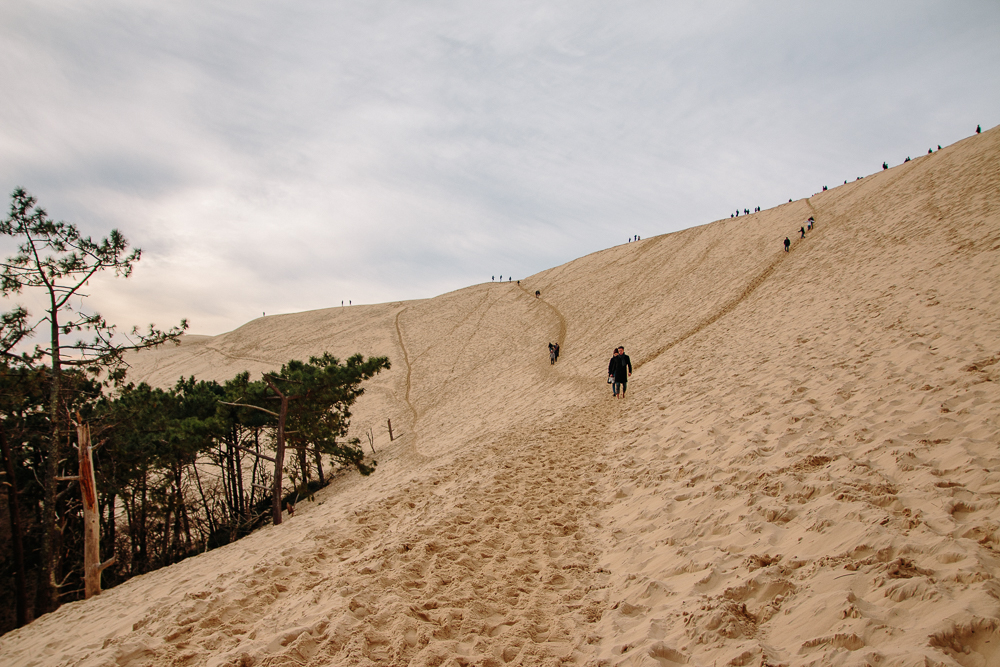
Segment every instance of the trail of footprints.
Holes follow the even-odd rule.
[[[597,568],[595,548],[599,499],[604,496],[600,455],[601,407],[577,418],[571,416],[539,430],[503,434],[503,441],[473,443],[468,454],[437,470],[423,473],[369,511],[356,511],[348,520],[312,531],[308,539],[258,561],[249,572],[202,591],[187,594],[181,606],[163,604],[134,625],[137,631],[158,634],[154,628],[175,628],[159,642],[152,639],[119,647],[116,661],[122,665],[198,664],[211,654],[220,665],[410,665],[471,664],[489,666],[585,663],[591,627],[603,614],[602,583],[608,576]]]
[[[450,664],[531,665],[580,660],[583,629],[599,615],[590,596],[595,577],[592,538],[596,494],[579,494],[577,489],[597,486],[600,467],[593,464],[597,449],[594,439],[570,421],[543,433],[509,433],[503,442],[483,443],[477,454],[455,464],[464,474],[443,470],[437,479],[457,480],[444,485],[436,481],[415,482],[395,500],[416,521],[385,537],[381,553],[360,557],[358,575],[342,577],[340,594],[348,600],[349,611],[330,634],[322,660],[345,664],[435,665],[447,660],[458,660]],[[422,515],[421,498],[436,504]]]

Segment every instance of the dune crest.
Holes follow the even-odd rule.
[[[133,377],[166,386],[183,374],[221,380],[323,352],[390,356],[393,368],[372,381],[356,408],[353,431],[375,428],[379,467],[371,478],[343,475],[285,523],[58,610],[0,638],[4,665],[613,665],[1000,664],[1000,130],[996,128],[895,168],[775,208],[601,251],[515,283],[486,283],[426,300],[324,310],[263,318],[222,336],[189,338],[183,345],[135,356]],[[613,401],[604,380],[611,349],[623,343],[635,369],[625,401]],[[548,364],[548,342],[562,345],[558,364]],[[800,239],[797,231],[811,215],[817,226]],[[391,444],[382,427],[390,417],[398,437]]]

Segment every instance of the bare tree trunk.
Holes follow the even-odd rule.
[[[234,453],[235,448],[232,439],[232,432],[225,440],[225,445],[226,449],[225,458],[225,468],[222,472],[226,497],[226,503],[228,507],[228,521],[231,525],[238,516],[238,506],[236,476]]]
[[[111,493],[108,497],[106,502],[108,510],[108,516],[105,525],[105,533],[107,536],[104,552],[107,553],[110,551],[111,556],[115,556],[117,534],[116,531],[116,516],[115,507],[117,494]],[[110,549],[106,548],[110,544]]]
[[[310,478],[310,471],[308,462],[306,449],[304,445],[297,448],[298,460],[301,473],[302,483],[303,485],[307,486]]]
[[[61,364],[60,333],[58,321],[58,308],[55,302],[55,296],[50,287],[50,305],[49,314],[51,330],[51,369],[49,405],[49,413],[51,436],[45,443],[45,473],[42,481],[44,497],[41,521],[42,542],[41,546],[42,572],[39,593],[41,612],[52,611],[56,605],[58,585],[56,577],[57,544],[56,525],[57,482],[60,444],[61,444],[59,405],[61,389]]]
[[[139,573],[146,572],[149,564],[147,511],[148,509],[148,471],[144,471],[142,480],[141,497],[141,502],[139,512],[138,532],[139,552]]]
[[[325,484],[325,479],[322,464],[322,455],[318,448],[313,450],[317,469],[319,482],[321,486]]]
[[[275,525],[280,525],[282,521],[282,510],[281,506],[283,462],[285,451],[285,425],[288,409],[289,397],[278,389],[270,379],[265,376],[265,380],[271,389],[280,397],[281,403],[278,422],[273,488],[272,518]]]
[[[197,464],[192,466],[196,482],[197,487],[203,503],[204,510],[209,527],[210,534],[215,533],[217,529],[214,516],[209,507],[203,488],[198,471]]]
[[[100,558],[100,513],[98,508],[95,476],[93,466],[89,425],[78,420],[77,429],[79,460],[79,483],[82,498],[84,517],[84,579],[85,597],[88,599],[101,593],[101,572],[116,561],[114,557],[102,564]]]
[[[242,462],[242,453],[237,449],[235,453],[236,475],[238,502],[237,510],[239,514],[239,521],[241,524],[246,522],[248,517],[247,506],[247,500],[245,496]],[[239,434],[234,426],[233,433],[234,442],[238,442],[239,438]]]
[[[236,496],[238,503],[235,510],[239,513],[239,520],[240,524],[246,523],[247,517],[247,506],[246,491],[243,487],[243,454],[238,448],[234,453],[236,457]],[[240,437],[239,431],[233,425],[233,442],[239,443]]]
[[[255,499],[258,483],[259,479],[260,463],[261,459],[257,455],[254,459],[251,475],[251,479],[250,500],[248,504],[248,510],[247,515],[249,519],[250,512],[254,511],[255,503]],[[259,454],[260,452],[260,429],[254,427],[254,451]]]
[[[15,570],[16,623],[18,628],[28,623],[26,584],[26,573],[24,563],[22,532],[20,517],[18,495],[12,451],[6,438],[4,431],[0,429],[0,449],[3,457],[8,483],[8,500]]]
[[[163,536],[161,550],[161,567],[170,564],[169,556],[170,546],[171,521],[173,506],[173,501],[171,497],[173,494],[172,484],[168,491],[164,494],[165,506],[165,511],[163,521]]]
[[[130,558],[128,565],[128,570],[130,575],[136,574],[135,568],[137,560],[137,534],[135,529],[137,522],[137,511],[135,502],[136,496],[136,492],[134,488],[128,489],[128,496],[123,499],[123,505],[125,510],[129,540]]]

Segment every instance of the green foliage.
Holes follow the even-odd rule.
[[[312,447],[343,465],[355,466],[364,476],[370,474],[374,469],[364,463],[364,455],[357,439],[346,441],[341,440],[347,435],[351,413],[350,408],[363,393],[361,382],[390,367],[387,357],[375,357],[365,360],[362,355],[353,355],[343,365],[334,357],[327,353],[319,357],[311,357],[308,362],[291,361],[284,365],[279,373],[270,377],[299,397],[290,403],[288,419],[289,441],[291,446],[302,449]]]

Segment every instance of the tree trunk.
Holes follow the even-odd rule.
[[[173,501],[171,497],[173,494],[172,484],[164,493],[164,503],[165,509],[163,521],[163,536],[161,548],[161,560],[160,567],[170,564],[169,556],[171,527],[171,521],[173,505]]]
[[[93,466],[89,425],[80,421],[77,425],[77,430],[79,461],[79,485],[81,490],[84,518],[84,578],[85,598],[88,599],[101,593],[101,571],[115,562],[114,557],[102,564],[100,557],[100,514],[97,501],[96,482]]]
[[[272,518],[275,525],[280,525],[282,521],[282,482],[283,462],[285,451],[285,424],[287,416],[289,398],[282,392],[265,376],[265,380],[270,387],[280,398],[281,404],[278,423],[273,488]]]
[[[248,516],[244,487],[242,463],[242,453],[238,450],[235,451],[236,474],[238,501],[238,506],[239,520],[240,524],[246,523]],[[234,442],[239,442],[239,434],[234,426]]]
[[[233,464],[232,457],[232,445],[228,436],[219,442],[219,466],[227,512],[227,522],[231,523],[235,511],[234,506],[235,500],[234,487],[235,489]]]
[[[139,512],[139,518],[137,531],[139,550],[139,573],[146,573],[149,559],[148,544],[147,509],[148,509],[148,471],[144,471],[142,480],[141,495],[141,502]]]
[[[247,508],[247,516],[249,520],[250,513],[255,509],[256,496],[258,481],[264,481],[259,479],[260,463],[260,457],[254,457],[251,473],[251,479],[250,496]],[[254,443],[254,451],[259,454],[260,452],[260,429],[254,427],[253,431]]]
[[[56,605],[58,584],[56,578],[56,521],[57,481],[61,435],[60,426],[59,404],[61,389],[61,361],[60,336],[58,320],[58,309],[55,303],[55,296],[50,289],[51,306],[48,313],[51,327],[51,364],[52,376],[50,380],[49,415],[51,436],[45,443],[45,473],[43,479],[43,504],[41,525],[42,541],[41,549],[42,571],[39,594],[40,609],[43,613],[52,611]]]
[[[123,504],[126,516],[127,526],[129,539],[130,557],[128,566],[130,576],[136,573],[135,567],[137,562],[137,534],[135,530],[137,513],[135,501],[136,499],[136,491],[134,487],[128,490],[128,496],[123,498]]]
[[[319,482],[321,486],[325,485],[325,479],[322,464],[322,455],[318,448],[314,450],[315,461],[317,468]]]
[[[107,501],[108,515],[107,520],[105,525],[107,538],[104,551],[106,553],[110,552],[111,557],[115,555],[117,535],[116,532],[116,518],[115,507],[117,494],[111,493],[108,497]],[[110,549],[106,548],[110,544]]]
[[[15,572],[16,628],[28,624],[26,582],[26,573],[24,563],[23,543],[14,462],[12,452],[3,430],[0,430],[0,444],[6,472],[9,481],[8,498]]]
[[[202,500],[205,513],[209,528],[209,534],[215,533],[217,529],[215,522],[214,514],[211,511],[205,495],[198,471],[197,464],[192,466],[199,494]]]
[[[298,460],[301,473],[302,483],[307,488],[310,477],[310,472],[305,444],[297,448]]]

